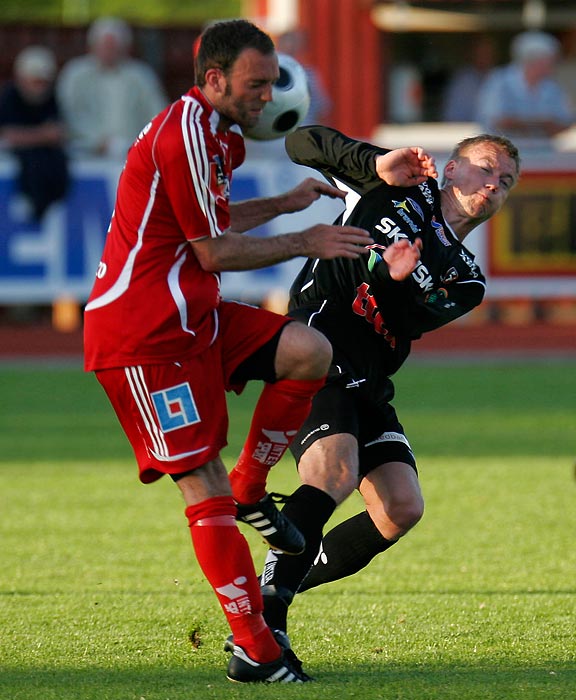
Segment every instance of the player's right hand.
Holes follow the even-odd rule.
[[[330,259],[340,257],[356,259],[370,251],[365,248],[374,242],[367,231],[358,227],[318,224],[301,232],[304,244],[304,255],[311,258]]]
[[[291,213],[300,211],[308,207],[323,196],[327,196],[333,199],[340,199],[344,200],[346,195],[343,191],[323,181],[313,178],[307,178],[291,190],[277,197],[280,206],[283,213]]]
[[[380,178],[390,185],[401,187],[409,187],[423,183],[429,177],[437,178],[438,174],[434,158],[420,147],[407,147],[393,150],[376,158],[376,169]]]
[[[417,238],[413,244],[408,239],[402,239],[388,246],[385,251],[383,257],[388,266],[389,273],[391,278],[397,281],[401,281],[407,278],[414,270],[420,259],[420,254],[423,245],[421,239]]]

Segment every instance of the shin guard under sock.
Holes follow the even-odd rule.
[[[341,523],[326,534],[323,538],[319,555],[297,592],[302,592],[314,587],[349,576],[361,570],[377,555],[395,544],[398,540],[388,540],[381,535],[368,513],[365,511]]]
[[[325,383],[325,378],[311,380],[282,379],[273,384],[266,384],[256,406],[248,436],[236,465],[230,474],[233,496],[237,503],[246,504],[256,503],[264,497],[266,492],[266,481],[269,470],[280,460],[310,411],[312,398]]]
[[[243,647],[250,657],[259,662],[271,661],[280,657],[280,649],[262,616],[263,604],[258,580],[247,542],[238,529],[235,519],[236,507],[231,496],[217,496],[187,507],[185,512],[188,520],[196,556],[204,574],[215,592],[230,626],[235,643]]]

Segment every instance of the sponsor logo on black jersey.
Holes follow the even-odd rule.
[[[449,284],[456,281],[459,276],[456,268],[452,266],[440,280],[445,284]]]
[[[426,296],[425,301],[428,304],[434,305],[441,306],[446,309],[448,309],[454,306],[456,304],[448,299],[448,293],[446,289],[442,288],[438,288]]]
[[[356,296],[352,304],[352,309],[355,314],[362,317],[373,326],[374,331],[378,334],[382,336],[393,350],[396,346],[396,338],[386,326],[384,319],[379,309],[375,297],[370,291],[370,287],[365,281],[356,288]]]
[[[387,247],[379,244],[373,244],[366,247],[370,250],[369,257],[367,264],[369,272],[372,272],[377,265],[381,262],[383,258],[383,254]],[[378,250],[382,251],[381,254]]]
[[[393,219],[389,217],[383,217],[375,227],[376,230],[383,234],[393,243],[397,242],[400,240],[409,238],[407,234],[403,232]]]
[[[412,232],[415,233],[421,231],[417,224],[414,223],[408,214],[409,210],[407,200],[400,201],[392,200],[393,203],[398,212],[398,214],[409,226]]]
[[[479,277],[479,271],[478,267],[474,261],[465,251],[461,250],[459,254],[461,258],[465,263],[469,267],[471,276],[475,278]]]
[[[429,291],[433,288],[434,284],[432,276],[429,271],[423,263],[420,260],[415,269],[412,273],[412,277],[418,284],[420,288],[424,291]]]
[[[409,197],[408,196],[407,200],[410,204],[414,212],[419,216],[422,221],[424,220],[424,215],[422,210],[419,204],[413,199]]]
[[[431,206],[434,204],[434,197],[427,182],[419,184],[418,186],[424,197],[427,203]]]
[[[446,236],[444,228],[442,224],[437,221],[435,215],[432,218],[431,224],[438,238],[444,246],[449,247],[452,245]]]
[[[407,213],[409,213],[409,209],[407,204],[407,200],[397,201],[399,200],[392,200],[393,206],[397,209],[402,209]]]
[[[391,218],[387,217],[383,217],[375,227],[379,231],[385,235],[393,243],[406,239],[410,240],[408,236],[401,230]],[[412,273],[412,277],[417,283],[423,291],[430,291],[433,287],[433,278],[429,271],[423,263],[419,261],[415,269]]]

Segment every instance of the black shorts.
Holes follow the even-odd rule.
[[[344,376],[332,376],[314,398],[311,411],[306,421],[292,442],[290,449],[297,463],[309,446],[319,439],[333,434],[348,433],[356,437],[359,445],[359,475],[364,476],[380,465],[391,462],[401,462],[411,465],[417,473],[415,457],[394,409],[389,403],[377,404],[367,396],[362,386]]]

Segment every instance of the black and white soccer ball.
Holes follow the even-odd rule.
[[[307,114],[310,103],[310,95],[307,76],[305,70],[297,60],[286,54],[278,53],[280,76],[272,88],[272,101],[266,104],[255,126],[244,130],[244,134],[247,138],[264,141],[282,138],[296,129]]]

